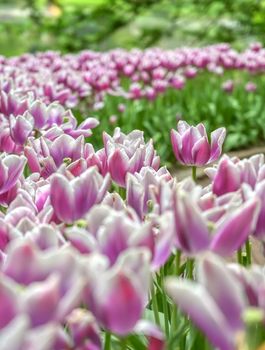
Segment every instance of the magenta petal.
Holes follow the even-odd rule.
[[[180,135],[183,135],[186,131],[187,130],[191,127],[190,126],[186,121],[182,120],[180,120],[177,125],[177,129]]]
[[[257,220],[260,204],[256,197],[248,201],[234,212],[230,215],[224,220],[222,225],[218,228],[216,233],[211,243],[210,249],[223,256],[228,256],[234,253],[238,249],[240,248],[250,234],[252,234]]]
[[[17,292],[18,292],[14,287],[14,285],[12,289],[12,285],[7,284],[5,279],[2,275],[1,277],[0,288],[0,329],[1,329],[8,325],[11,320],[15,317],[18,312],[18,303],[19,297],[17,296]]]
[[[69,223],[73,222],[75,219],[75,213],[74,196],[72,188],[67,180],[64,176],[60,174],[55,174],[51,180],[50,197],[51,203],[53,207],[55,213],[58,218],[62,221]]]
[[[138,214],[139,218],[143,218],[144,198],[144,194],[143,187],[132,174],[128,174],[126,184],[126,196],[127,204],[133,208],[136,212]]]
[[[230,270],[227,269],[223,261],[216,256],[209,254],[202,259],[199,265],[199,269],[198,273],[200,282],[204,285],[206,289],[211,295],[225,316],[232,330],[237,331],[243,329],[243,321],[241,316],[245,307],[245,303],[242,289],[239,283],[233,275]]]
[[[127,172],[129,168],[129,159],[125,152],[121,150],[117,149],[116,149],[113,154],[109,156],[108,162],[109,166],[109,171],[113,180],[121,187],[125,187],[125,180]]]
[[[264,237],[265,233],[265,180],[263,180],[263,181],[257,184],[255,190],[256,195],[260,198],[261,202],[261,208],[259,214],[255,231],[255,236],[259,238],[259,239]]]
[[[182,136],[182,157],[186,165],[192,165],[194,164],[193,153],[192,155],[192,150],[196,142],[200,140],[201,136],[199,131],[196,128],[196,127],[191,126],[190,129],[185,132]]]
[[[52,143],[52,144],[50,148],[50,154],[54,160],[55,163],[57,167],[61,165],[66,157],[72,159],[73,149],[75,145],[75,141],[71,136],[64,134],[60,136]]]
[[[206,249],[209,245],[210,241],[209,230],[208,232],[207,224],[202,215],[196,203],[192,203],[190,199],[187,194],[186,194],[179,191],[174,197],[174,203],[173,201],[175,221],[176,231],[177,246],[184,251],[189,254],[194,254]]]
[[[146,320],[140,320],[136,325],[133,331],[137,334],[142,334],[149,338],[148,346],[147,350],[165,350],[166,345],[165,341],[165,337],[163,333],[159,327]]]
[[[166,282],[166,290],[173,300],[183,312],[187,314],[195,324],[198,327],[202,330],[213,345],[218,348],[224,350],[234,350],[233,337],[232,333],[227,324],[223,315],[210,295],[201,285],[188,281],[179,279],[169,278]]]
[[[34,102],[30,109],[30,112],[34,119],[35,123],[35,128],[39,129],[43,127],[45,124],[48,117],[46,108],[45,104],[38,100]]]
[[[36,283],[27,290],[26,290],[24,299],[23,303],[23,307],[24,311],[28,314],[31,320],[31,325],[35,327],[38,326],[43,325],[51,321],[55,320],[55,315],[57,307],[60,301],[59,278],[55,275],[44,281],[37,284]]]
[[[96,202],[97,197],[98,193],[98,185],[96,179],[96,175],[100,176],[97,172],[97,168],[93,167],[84,172],[80,177],[73,180],[74,200],[75,219],[82,218],[88,211]]]
[[[125,335],[132,331],[133,328],[140,317],[142,312],[142,301],[137,291],[130,280],[126,275],[120,273],[115,276],[108,282],[109,286],[109,291],[104,308],[105,320],[106,327],[116,334],[121,335]]]
[[[41,168],[39,163],[39,159],[36,153],[32,147],[26,146],[24,149],[24,153],[27,158],[28,165],[32,173],[36,172],[40,173],[41,172]]]
[[[219,128],[211,133],[211,156],[209,162],[213,162],[217,160],[220,156],[222,152],[222,145],[223,145],[226,134],[226,129],[224,128]]]
[[[178,132],[172,129],[171,132],[171,142],[174,154],[176,158],[180,163],[185,164],[185,163],[182,156],[182,142],[181,137]]]
[[[18,316],[12,320],[12,322],[8,323],[10,324],[0,331],[0,346],[1,350],[20,350],[22,349],[22,345],[27,334],[29,330],[30,325],[30,321],[26,315],[20,315],[22,316]]]
[[[192,155],[193,161],[196,166],[202,166],[208,163],[210,155],[210,147],[206,136],[203,137],[195,143],[192,149]]]
[[[213,193],[214,193],[218,196],[229,192],[233,192],[239,189],[240,185],[240,175],[238,170],[233,162],[227,157],[223,157],[220,161],[218,165],[217,171],[214,177],[213,182],[213,189],[212,187]]]
[[[0,189],[0,194],[6,192],[14,186],[23,172],[26,162],[26,158],[23,156],[11,155],[7,155],[2,161],[5,167],[7,168],[8,176],[5,182],[1,188]]]
[[[15,143],[20,144],[18,145],[23,145],[31,133],[33,129],[33,126],[26,118],[22,116],[18,116],[17,118],[12,120],[13,122],[11,126],[11,136]]]

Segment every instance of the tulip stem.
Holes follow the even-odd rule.
[[[126,350],[127,348],[127,342],[126,338],[120,338],[120,346],[121,344],[120,349],[122,350]]]
[[[193,166],[192,169],[192,178],[195,183],[197,179],[197,175],[196,174],[197,170],[196,166]]]
[[[181,251],[179,250],[177,250],[175,257],[175,269],[174,274],[175,276],[179,276],[179,272],[181,259]]]
[[[118,188],[118,193],[123,200],[126,198],[126,189],[121,187]]]
[[[111,350],[111,333],[106,331],[105,333],[105,337],[104,350]]]
[[[156,324],[160,327],[160,322],[158,306],[156,294],[154,284],[151,289],[152,299],[152,309],[153,311]]]
[[[177,327],[177,308],[175,304],[173,302],[172,309],[171,326],[171,333],[173,334]],[[179,250],[177,250],[175,257],[174,274],[174,276],[179,276],[180,269],[181,255],[181,251]]]
[[[242,250],[240,247],[237,251],[237,260],[240,265],[242,265],[243,262],[242,259],[243,261],[242,256]]]
[[[186,264],[186,270],[187,268],[186,272],[188,279],[192,279],[191,280],[193,279],[193,274],[194,260],[192,258],[188,258]]]
[[[168,308],[167,299],[165,293],[162,293],[162,303],[163,307],[164,319],[165,333],[168,339],[169,335],[169,319]],[[164,283],[164,270],[162,266],[161,271],[161,281],[163,285]]]
[[[251,244],[249,239],[247,239],[245,245],[246,253],[247,261],[247,265],[251,265],[252,262],[251,257]]]

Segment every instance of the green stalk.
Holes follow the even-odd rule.
[[[190,258],[188,258],[186,263],[186,267],[187,271],[186,269],[187,278],[192,280],[193,278],[193,273],[194,263],[194,259]]]
[[[122,350],[126,350],[127,348],[127,339],[125,338],[120,338],[120,349]]]
[[[155,291],[155,289],[154,284],[151,289],[152,301],[152,308],[156,324],[160,327],[161,326],[160,323],[159,313],[158,306],[157,297]]]
[[[122,199],[125,199],[126,197],[126,189],[121,187],[118,187],[118,193]]]
[[[181,261],[181,251],[179,250],[177,250],[175,257],[175,263],[174,268],[175,266],[174,271],[174,275],[179,276],[180,265]]]
[[[172,306],[172,310],[171,327],[171,333],[173,334],[177,327],[177,308],[175,304],[173,302]],[[177,250],[175,258],[174,272],[174,276],[179,276],[179,271],[181,259],[181,251],[179,250]]]
[[[192,169],[192,178],[195,183],[197,179],[197,175],[196,172],[197,174],[197,170],[196,166],[193,166]]]
[[[251,244],[249,239],[248,238],[245,244],[246,253],[247,261],[247,265],[251,265],[252,261],[251,256]]]
[[[239,248],[237,251],[237,260],[240,265],[244,264],[243,263],[242,252],[242,248]]]
[[[168,339],[169,335],[169,321],[168,306],[166,297],[165,293],[162,293],[162,301],[163,309],[164,319],[165,333]],[[164,271],[162,266],[161,271],[161,284],[163,287],[164,281]]]
[[[111,333],[106,331],[105,333],[105,337],[104,350],[111,350]]]

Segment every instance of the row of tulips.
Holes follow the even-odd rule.
[[[126,135],[118,127],[112,135],[103,133],[103,148],[97,150],[87,141],[98,121],[92,118],[79,125],[72,113],[59,104],[46,104],[5,88],[0,92],[0,209],[0,349],[17,350],[113,350],[217,349],[224,350],[255,350],[262,345],[264,339],[265,304],[264,300],[265,276],[262,268],[252,264],[251,239],[262,241],[265,235],[265,166],[263,154],[241,160],[221,155],[226,132],[224,128],[216,129],[208,138],[204,125],[191,126],[184,121],[179,121],[176,130],[171,131],[172,148],[178,162],[191,168],[193,177],[178,182],[163,166],[151,140],[146,143],[142,131],[135,130]],[[209,185],[205,187],[196,184],[196,167],[211,165],[205,171],[209,178]],[[227,258],[233,257],[237,251],[238,263],[228,263]]]
[[[27,95],[46,104],[59,103],[60,107],[51,107],[45,112],[43,107],[38,103],[32,107],[31,114],[39,127],[43,127],[49,117],[50,123],[58,124],[64,109],[72,108],[80,123],[89,115],[94,115],[102,122],[93,136],[93,144],[99,147],[103,130],[112,134],[115,127],[119,127],[127,133],[135,129],[143,130],[146,136],[154,139],[165,162],[170,165],[174,160],[173,153],[169,151],[170,145],[167,130],[174,127],[176,118],[188,120],[192,125],[204,121],[211,130],[223,124],[230,131],[226,144],[226,150],[233,149],[263,141],[265,133],[264,122],[265,118],[264,107],[264,91],[262,87],[265,67],[265,50],[260,43],[254,43],[241,52],[237,51],[227,44],[221,44],[199,48],[180,48],[172,50],[165,50],[154,48],[142,51],[137,49],[129,51],[118,49],[107,52],[84,51],[77,54],[63,55],[57,52],[47,52],[23,55],[9,58],[0,55],[1,90],[8,94],[14,90],[22,97]],[[16,133],[23,121],[19,120],[17,126],[13,117],[9,119],[13,127],[12,133]],[[77,121],[68,114],[68,123],[63,127],[71,129]],[[32,122],[23,125],[26,134],[32,132]],[[86,121],[80,128],[89,130],[93,125]],[[160,118],[164,120],[164,128],[161,132]],[[7,108],[12,109],[12,97]],[[27,106],[21,106],[21,116]],[[46,114],[53,114],[54,120]],[[24,142],[25,135],[21,139],[20,143]],[[255,122],[258,116],[260,123]]]
[[[143,51],[136,49],[129,51],[118,49],[103,53],[88,51],[84,51],[78,54],[72,54],[62,55],[57,52],[48,52],[33,54],[25,54],[18,57],[7,58],[3,56],[0,57],[0,69],[3,89],[9,89],[13,88],[23,93],[31,92],[35,98],[40,98],[47,103],[58,101],[63,105],[70,108],[74,107],[84,100],[94,109],[101,109],[105,95],[118,96],[122,98],[135,100],[144,98],[148,100],[153,100],[170,88],[180,90],[184,89],[186,80],[193,79],[202,71],[206,71],[213,75],[223,75],[225,71],[245,71],[251,74],[263,74],[265,67],[265,50],[260,43],[253,43],[243,52],[236,51],[227,44],[221,44],[200,48],[181,48],[166,51],[156,48]],[[233,81],[229,80],[219,87],[228,92],[232,92],[235,86]],[[245,87],[246,91],[253,92],[257,88],[254,82],[248,82]]]

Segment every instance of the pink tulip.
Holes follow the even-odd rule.
[[[196,127],[190,125],[184,121],[179,121],[177,127],[178,131],[172,130],[171,133],[171,141],[174,153],[176,158],[180,163],[185,165],[202,166],[213,162],[217,160],[220,156],[222,151],[222,147],[225,137],[226,133],[225,128],[220,128],[211,133],[211,145],[209,142],[204,125],[199,123]]]
[[[26,160],[24,156],[10,155],[6,155],[2,154],[0,158],[0,194],[1,194],[5,193],[15,186],[22,174],[26,163]]]
[[[88,269],[89,279],[91,283],[86,287],[85,298],[89,308],[101,325],[108,330],[121,336],[125,336],[133,330],[137,322],[140,318],[146,303],[148,294],[150,277],[149,258],[149,254],[144,250],[128,250],[117,262],[111,269],[101,271],[101,278],[99,279],[95,271],[89,271],[89,268],[92,269],[92,264]]]
[[[80,176],[70,180],[60,174],[55,174],[52,178],[51,182],[50,195],[51,204],[58,219],[66,223],[72,223],[85,215],[94,204],[100,203],[103,199],[110,184],[110,177],[108,174],[104,179],[97,171],[96,166],[88,169]]]
[[[104,145],[107,168],[110,173],[113,180],[121,187],[125,187],[127,173],[135,173],[140,171],[143,166],[150,166],[156,170],[158,169],[160,161],[159,157],[157,156],[153,146],[152,140],[145,144],[142,131],[135,130],[126,135],[121,132],[119,128],[116,128],[114,132],[114,136],[112,137],[106,133],[103,134]]]

